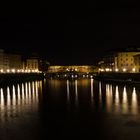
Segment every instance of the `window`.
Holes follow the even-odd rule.
[[[128,61],[128,58],[126,58],[126,61]]]

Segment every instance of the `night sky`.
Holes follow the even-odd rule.
[[[44,1],[40,1],[40,3],[13,3],[13,2],[6,4],[5,8],[9,9],[10,13],[0,16],[0,48],[4,48],[5,50],[19,52],[23,54],[34,52],[38,52],[40,55],[45,56],[52,65],[58,64],[62,65],[73,64],[95,64],[96,60],[106,52],[110,49],[117,48],[126,47],[129,45],[133,45],[140,46],[140,10],[136,3],[131,1],[124,2],[120,1],[113,2],[107,1],[85,1],[85,3],[72,1],[52,1],[47,3]],[[16,12],[12,12],[14,8]]]

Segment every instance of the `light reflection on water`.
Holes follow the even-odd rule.
[[[53,135],[57,132],[61,134],[62,132],[69,135],[73,133],[74,134],[79,133],[81,136],[84,132],[93,134],[94,130],[99,130],[98,136],[102,135],[107,130],[109,135],[111,131],[114,136],[119,131],[119,135],[124,132],[124,127],[129,127],[126,125],[134,126],[134,125],[139,126],[140,98],[140,88],[135,86],[120,85],[103,83],[104,82],[98,82],[92,79],[62,80],[54,80],[50,80],[36,81],[21,83],[16,84],[8,86],[0,87],[0,127],[5,128],[4,135],[7,136],[7,127],[10,131],[14,128],[15,132],[20,129],[21,130],[17,132],[22,132],[24,137],[25,133],[22,129],[27,130],[26,133],[28,132],[27,139],[31,139],[28,136],[34,137],[34,129],[37,135],[41,136],[37,131],[45,132],[46,139],[49,134]],[[137,125],[135,121],[132,125],[133,120],[138,121]],[[103,129],[105,125],[107,129]],[[129,130],[127,134],[131,134]],[[130,120],[127,124],[127,120]],[[104,140],[104,134],[103,137]]]
[[[78,103],[80,99],[77,97],[80,96],[86,96],[86,94],[90,94],[90,99],[91,100],[87,101],[91,103],[91,107],[98,108],[98,110],[101,110],[103,107],[106,112],[106,113],[123,114],[131,114],[136,115],[139,113],[138,100],[137,91],[136,87],[130,87],[118,85],[107,84],[99,82],[95,81],[92,78],[90,81],[90,84],[86,84],[88,83],[83,81],[85,80],[79,81],[81,80],[76,80],[74,81],[75,89],[75,95],[74,93],[75,99],[75,106],[78,106]],[[73,81],[71,81],[67,80],[66,83],[67,99],[67,103],[71,104],[70,103],[70,99],[73,94],[71,94],[72,87],[70,86]],[[84,87],[86,88],[90,88],[90,90],[89,91],[84,93],[84,95],[81,89],[83,88],[83,83],[85,83]],[[128,100],[132,101],[131,102],[130,105]],[[98,103],[99,106],[95,106],[98,105],[94,103]],[[87,99],[84,97],[82,97],[86,99],[83,100],[86,100]],[[96,84],[94,83],[96,82]]]
[[[35,81],[36,82],[32,81],[34,82],[28,82],[15,85],[5,87],[1,87],[0,90],[0,122],[5,122],[11,119],[13,118],[11,117],[18,116],[16,115],[20,116],[20,114],[24,113],[30,110],[36,110],[38,106],[38,89],[39,91],[41,87],[39,86],[42,84],[42,80],[41,82]]]

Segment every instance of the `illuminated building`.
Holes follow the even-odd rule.
[[[90,66],[86,65],[80,66],[72,65],[74,66],[50,66],[48,70],[49,73],[62,72],[79,72],[83,73],[94,72],[96,71],[96,68],[94,66]]]
[[[38,71],[39,67],[39,62],[38,58],[32,58],[34,57],[26,59],[26,69],[34,70],[37,69]]]
[[[105,56],[100,60],[98,64],[99,66],[99,71],[103,72],[104,71],[109,72],[107,71],[123,72],[139,72],[140,68],[140,52],[139,48],[136,49],[132,48],[127,48],[127,49],[119,51],[114,52]]]
[[[2,49],[0,49],[0,69],[3,69],[3,62],[4,50]]]
[[[136,72],[140,72],[140,54],[134,56],[135,69]]]
[[[123,71],[123,69],[126,69],[127,72],[132,72],[134,70],[135,66],[134,57],[139,54],[140,54],[140,52],[119,52],[117,55],[117,65],[118,63],[117,68],[120,70],[118,71]]]

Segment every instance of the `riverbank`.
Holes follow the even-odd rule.
[[[113,82],[123,84],[140,84],[140,73],[115,73],[109,72],[107,73],[100,73],[93,77],[95,80],[103,81],[108,82]]]
[[[15,74],[7,73],[3,73],[1,74],[0,75],[0,85],[5,85],[9,84],[22,82],[26,81],[39,80],[43,79],[44,78],[44,74],[42,73],[13,73]]]

